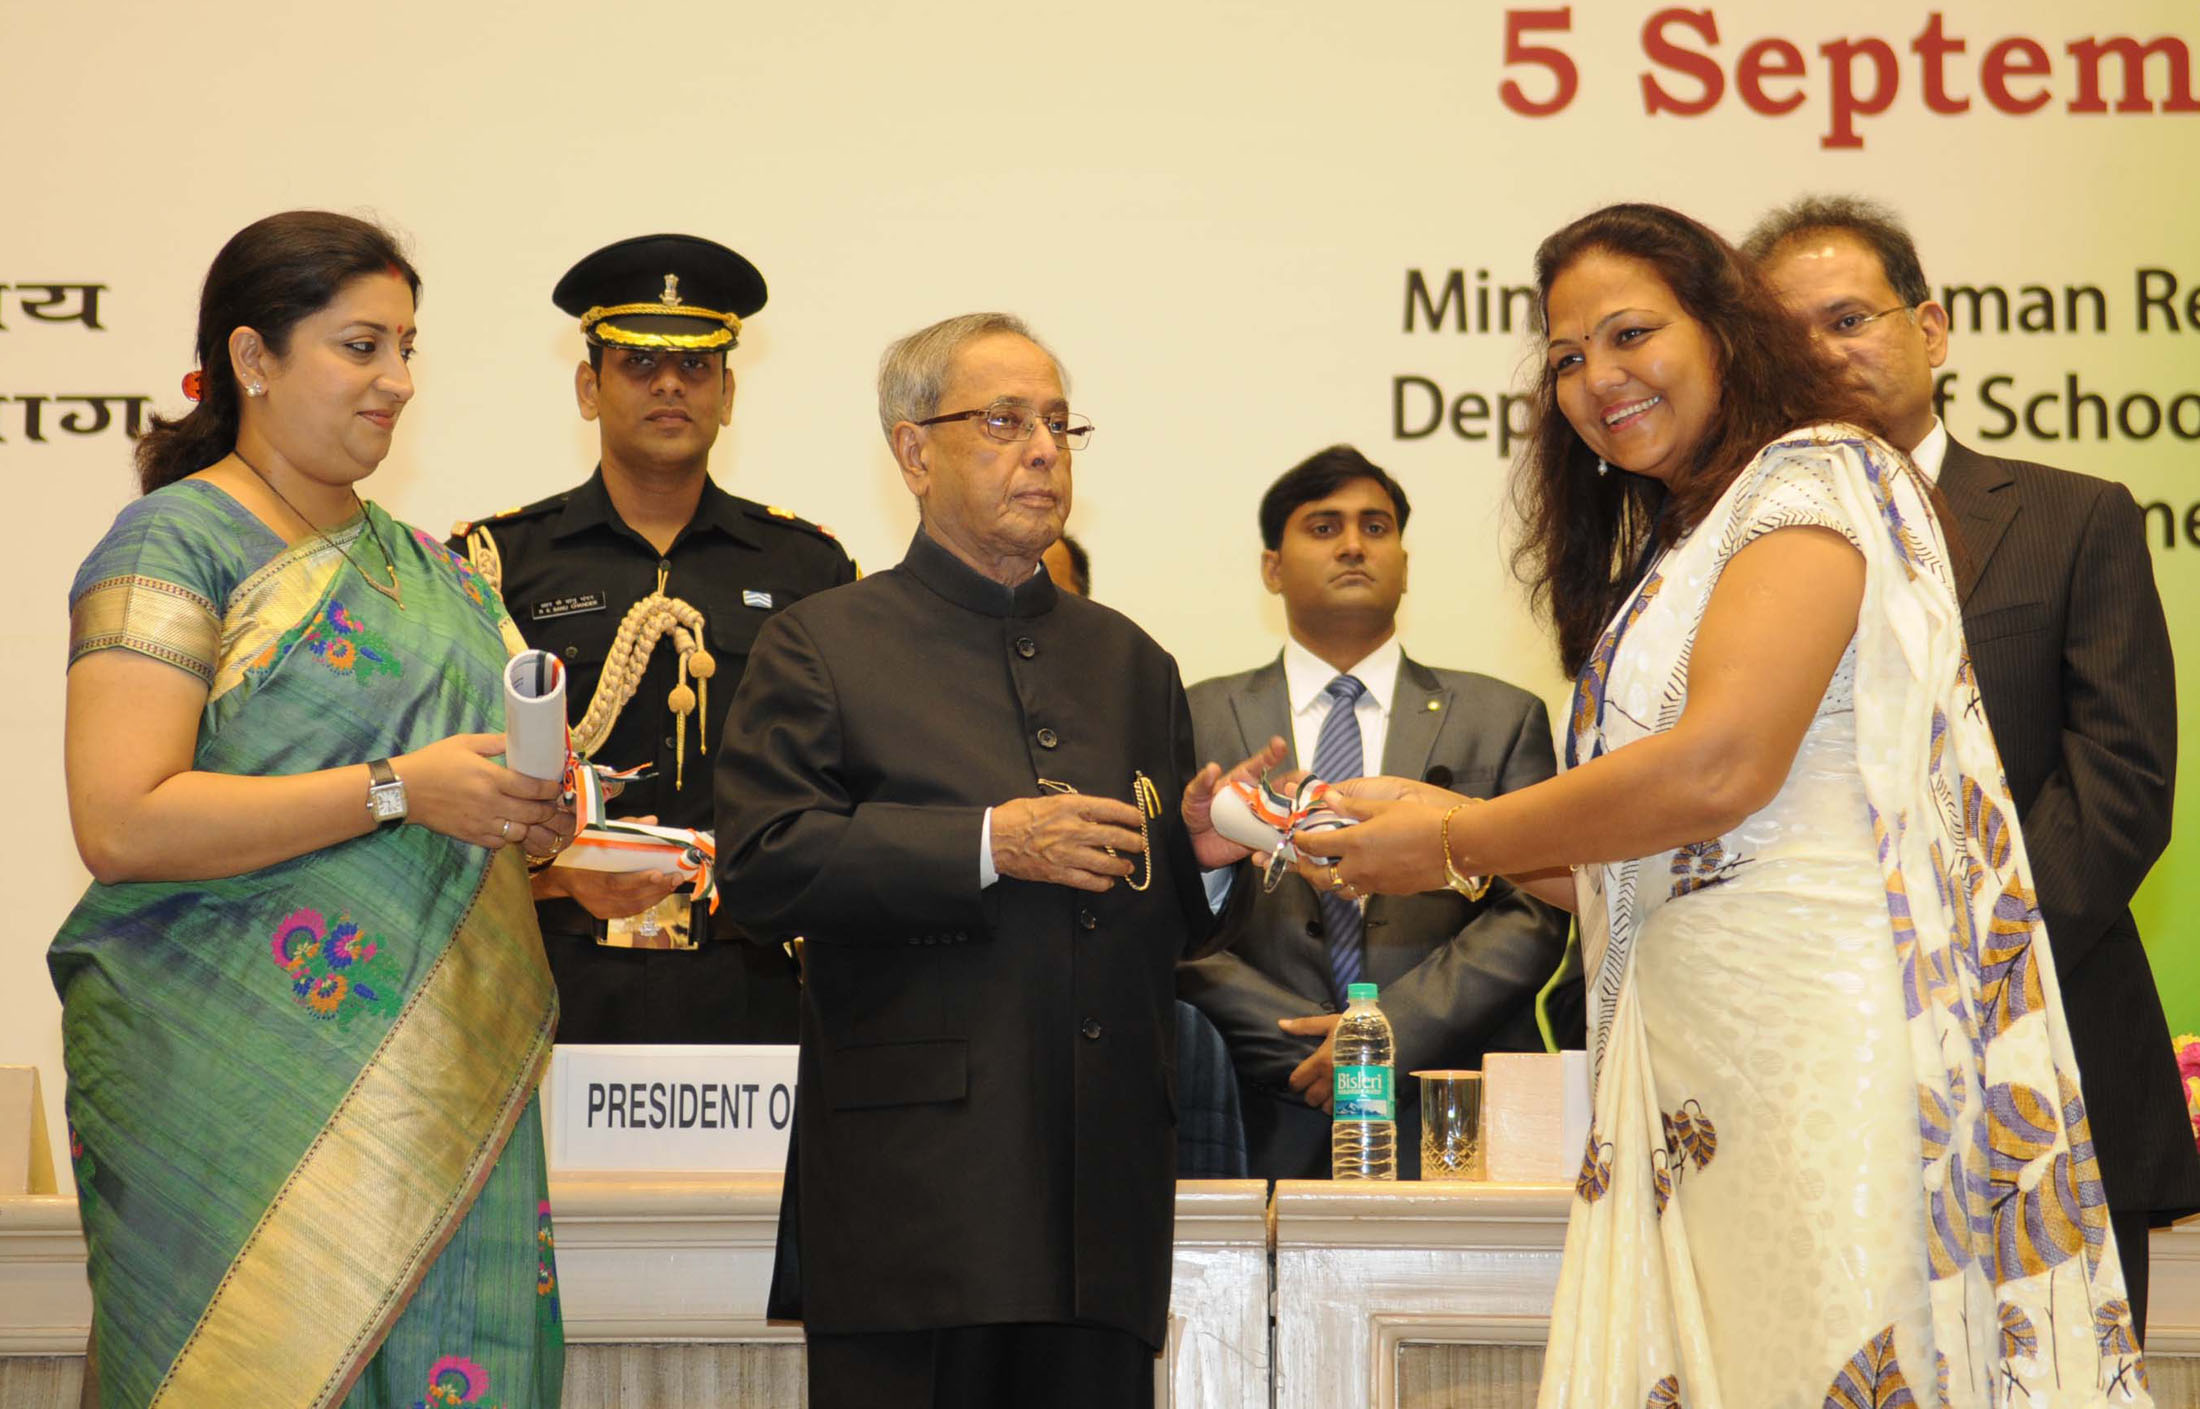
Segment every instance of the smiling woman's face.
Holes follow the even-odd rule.
[[[264,356],[261,377],[240,370],[242,382],[262,384],[265,394],[251,413],[254,425],[285,462],[314,479],[337,486],[355,483],[373,472],[390,450],[394,426],[414,393],[408,364],[415,335],[415,304],[410,284],[395,274],[376,273],[348,280],[325,307],[299,320],[290,331],[284,354]]]
[[[1585,251],[1553,281],[1548,302],[1547,364],[1556,377],[1558,408],[1592,451],[1611,465],[1668,483],[1688,462],[1710,427],[1721,391],[1712,342],[1701,325],[1682,308],[1669,286],[1648,263],[1600,249]]]

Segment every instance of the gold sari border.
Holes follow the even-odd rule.
[[[362,523],[329,539],[316,538],[293,545],[250,574],[230,594],[220,626],[220,645],[210,686],[210,698],[218,699],[242,683],[248,672],[268,659],[282,636],[318,613],[346,563],[342,546],[363,531]]]
[[[323,1408],[343,1400],[470,1209],[539,1084],[557,1023],[555,994],[535,929],[526,869],[515,849],[494,856],[456,933],[244,1244],[149,1403],[157,1407],[263,1402]]]
[[[84,655],[110,649],[129,649],[172,665],[211,683],[215,672],[221,632],[212,601],[182,586],[144,575],[123,575],[100,580],[83,592],[72,609],[68,663],[72,665]]]

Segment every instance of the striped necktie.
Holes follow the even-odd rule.
[[[1338,782],[1362,776],[1364,769],[1362,738],[1355,705],[1367,687],[1357,678],[1346,673],[1335,678],[1325,689],[1333,702],[1319,732],[1312,767],[1314,775],[1327,782]],[[1351,983],[1364,981],[1364,918],[1360,903],[1325,889],[1317,893],[1329,949],[1330,965],[1340,1005]]]

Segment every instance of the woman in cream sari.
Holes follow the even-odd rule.
[[[84,565],[73,588],[66,755],[72,824],[94,882],[53,943],[50,964],[62,1000],[71,1138],[96,1308],[86,1398],[109,1406],[239,1404],[556,1406],[563,1371],[536,1089],[557,1016],[520,853],[552,853],[572,832],[549,785],[498,766],[506,624],[498,599],[437,544],[356,499],[409,398],[417,275],[382,230],[344,216],[295,211],[248,226],[215,259],[202,296],[192,414],[156,425],[138,449],[145,496],[127,507]]]
[[[1344,891],[1412,891],[1475,873],[1504,873],[1578,910],[1590,987],[1595,1120],[1576,1190],[1540,1402],[1548,1409],[2072,1406],[2149,1402],[2026,854],[1966,657],[1948,547],[1915,467],[1851,420],[1834,379],[1732,249],[1697,223],[1658,207],[1618,206],[1587,217],[1548,239],[1537,256],[1548,341],[1538,439],[1525,467],[1526,562],[1576,683],[1565,774],[1484,804],[1392,779],[1345,785],[1364,824],[1306,840],[1337,859],[1312,874]]]

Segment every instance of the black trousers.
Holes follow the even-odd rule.
[[[1133,1335],[1113,1328],[1059,1324],[1006,1324],[907,1332],[807,1335],[808,1409],[1153,1409],[1156,1353]]]

